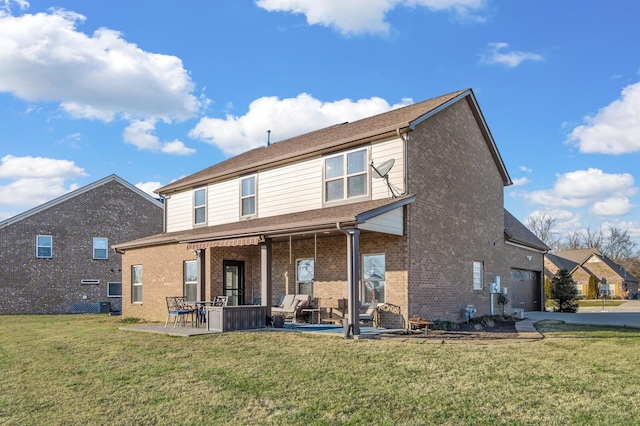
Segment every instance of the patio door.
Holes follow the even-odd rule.
[[[228,297],[228,305],[232,306],[245,305],[245,293],[244,270],[244,261],[223,260],[223,295]]]

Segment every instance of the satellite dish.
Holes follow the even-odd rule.
[[[385,161],[378,166],[374,166],[372,161],[370,165],[374,172],[372,173],[374,178],[378,178],[384,180],[393,199],[401,195],[402,195],[401,190],[394,185],[390,182],[388,174],[395,162],[395,159],[391,158],[391,159]]]
[[[374,172],[373,174],[374,178],[386,178],[390,170],[393,166],[395,162],[395,159],[391,159],[387,160],[382,163],[377,167],[373,165],[373,162],[371,165],[372,169],[373,167]]]

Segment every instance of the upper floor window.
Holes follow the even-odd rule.
[[[108,238],[93,238],[93,259],[108,259]]]
[[[194,224],[202,224],[206,222],[206,216],[207,218],[206,209],[206,188],[202,188],[194,191],[193,203],[194,209]]]
[[[37,235],[36,242],[36,257],[41,258],[52,258],[52,236],[48,235]]]
[[[250,177],[246,177],[241,180],[241,216],[251,216],[256,214],[256,179],[255,175]]]
[[[324,171],[325,197],[326,202],[336,201],[365,196],[368,194],[368,178],[367,155],[367,149],[360,149],[358,150],[326,158]]]

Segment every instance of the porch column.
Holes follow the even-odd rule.
[[[347,251],[348,285],[349,289],[348,308],[348,323],[352,326],[353,336],[360,335],[359,322],[360,303],[359,296],[359,272],[360,268],[359,263],[359,229],[353,228],[344,230],[347,235]]]
[[[272,277],[271,273],[272,267],[272,245],[271,240],[266,240],[265,242],[260,244],[261,260],[261,305],[267,307],[267,316],[271,316],[272,281]]]

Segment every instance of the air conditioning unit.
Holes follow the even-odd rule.
[[[520,308],[514,308],[513,311],[513,316],[518,319],[524,319],[524,309]]]

